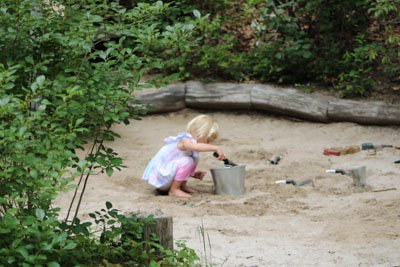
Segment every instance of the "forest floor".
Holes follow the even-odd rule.
[[[105,207],[105,201],[111,201],[116,209],[126,212],[162,213],[173,216],[174,240],[185,240],[188,246],[196,250],[201,259],[202,265],[223,266],[400,266],[400,186],[400,165],[393,162],[400,159],[400,150],[389,148],[373,151],[367,151],[341,156],[326,156],[322,154],[324,148],[355,145],[366,143],[400,145],[400,127],[364,126],[352,123],[315,123],[272,116],[258,112],[215,112],[186,109],[178,112],[146,116],[140,121],[132,121],[129,126],[120,125],[113,129],[122,136],[110,145],[122,156],[127,167],[110,177],[99,175],[91,177],[88,190],[84,197],[80,215],[82,219],[89,219],[88,213]],[[203,181],[192,180],[188,183],[198,190],[190,200],[156,195],[154,189],[141,180],[142,173],[148,162],[163,144],[163,138],[185,131],[187,122],[202,112],[214,116],[220,125],[220,139],[216,142],[233,162],[246,166],[245,194],[240,196],[216,195],[209,170],[222,164],[209,153],[202,153],[199,168],[208,172]],[[331,168],[349,169],[366,165],[367,178],[365,187],[354,187],[352,178],[346,175],[326,173]],[[314,185],[295,186],[291,185],[275,185],[274,181],[282,179],[313,179]],[[59,196],[57,203],[64,214],[72,196],[71,192]],[[278,153],[282,158],[278,165],[271,165],[267,160]],[[202,227],[208,238],[203,239],[199,232]]]

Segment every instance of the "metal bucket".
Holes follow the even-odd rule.
[[[227,167],[215,168],[210,170],[212,175],[215,190],[215,194],[220,195],[243,195],[245,192],[245,165],[240,166],[231,166]]]
[[[348,171],[350,175],[353,179],[354,185],[357,186],[362,187],[366,185],[366,166],[360,166],[362,167],[355,168]]]

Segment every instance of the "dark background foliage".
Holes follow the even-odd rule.
[[[328,1],[318,0],[305,1],[273,0],[243,0],[239,1],[179,1],[178,8],[170,18],[178,19],[195,8],[208,17],[205,23],[200,25],[198,33],[199,45],[185,61],[185,70],[193,77],[235,80],[239,81],[252,80],[296,84],[315,83],[334,88],[344,97],[367,96],[373,89],[398,90],[400,81],[399,47],[400,41],[400,5],[399,1],[385,0]]]

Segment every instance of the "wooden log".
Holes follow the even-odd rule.
[[[365,102],[350,100],[337,99],[318,94],[307,94],[293,88],[281,88],[263,84],[256,84],[218,83],[206,84],[201,82],[189,81],[190,82],[173,84],[159,89],[147,89],[136,93],[137,99],[143,103],[153,105],[155,108],[148,113],[157,113],[175,111],[188,107],[220,110],[227,109],[254,109],[313,121],[324,122],[332,122],[345,121],[363,124],[380,125],[400,125],[400,108],[397,106],[391,106],[375,102]]]
[[[143,234],[143,240],[146,241],[151,241],[152,239],[152,235],[155,235],[158,239],[158,243],[166,249],[171,250],[173,249],[173,221],[172,216],[164,215],[156,215],[155,217],[154,215],[155,222],[156,220],[155,224],[149,224],[145,226]]]
[[[146,89],[139,91],[135,93],[136,97],[141,103],[146,104],[150,104],[153,108],[147,113],[160,113],[180,110],[186,107],[185,100],[185,83],[177,83],[175,84],[171,84],[165,87],[157,89]]]
[[[334,101],[329,101],[328,108],[327,112],[329,120],[334,121],[346,121],[353,122],[361,124],[384,125],[400,125],[400,108],[397,106],[392,106],[377,102],[364,102],[352,100],[338,100]]]
[[[203,84],[205,83],[191,81],[186,83],[186,96],[185,100],[188,107],[198,108],[213,109],[250,109],[251,107],[250,96],[251,88],[245,84],[229,83],[221,83]]]
[[[251,92],[251,103],[254,108],[260,110],[309,120],[323,122],[328,122],[327,112],[328,100],[326,97],[314,94],[307,94],[292,88],[277,88],[269,85],[255,84]]]

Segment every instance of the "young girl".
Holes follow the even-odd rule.
[[[209,151],[218,153],[218,159],[221,160],[225,159],[225,156],[218,146],[208,144],[218,138],[218,125],[212,117],[205,115],[198,115],[187,124],[187,132],[182,133],[177,136],[171,136],[165,139],[165,144],[151,160],[148,164],[143,175],[142,179],[159,189],[157,190],[168,192],[168,195],[180,197],[188,199],[191,198],[190,193],[197,192],[187,185],[187,180],[191,177],[202,180],[205,174],[205,171],[195,171],[199,160],[199,152],[204,152]]]

